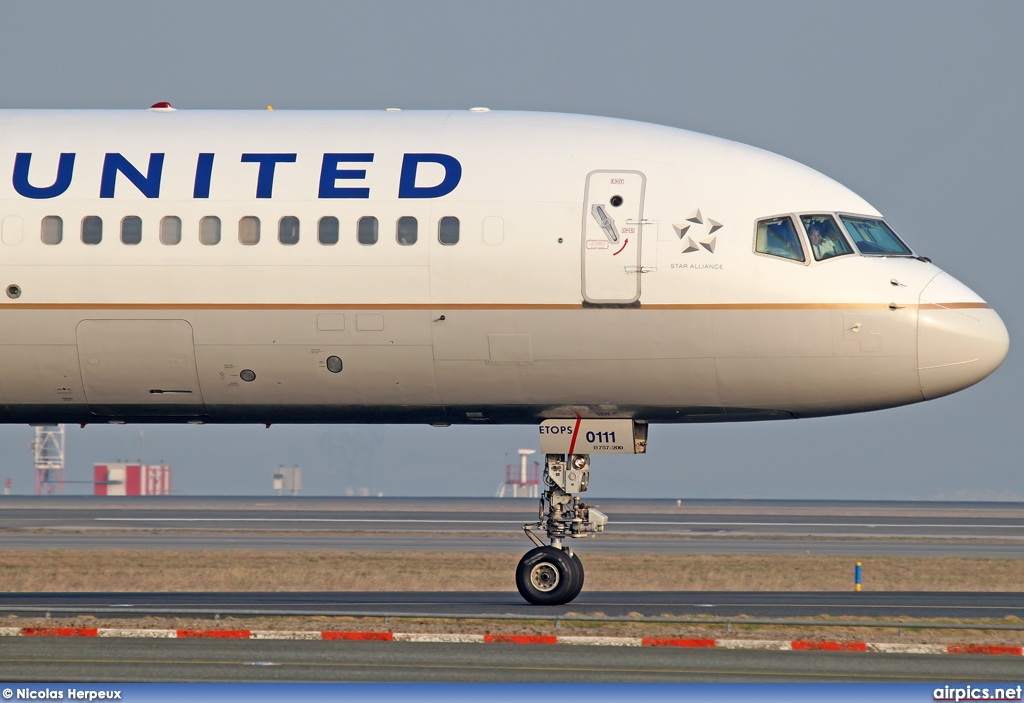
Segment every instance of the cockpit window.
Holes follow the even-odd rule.
[[[895,233],[884,221],[876,219],[861,218],[839,215],[844,225],[861,254],[868,255],[895,256],[913,256],[912,252],[899,238]]]
[[[757,225],[755,245],[755,250],[760,253],[777,256],[801,262],[805,261],[805,256],[793,222],[790,217],[780,217],[771,219],[759,221]]]
[[[852,254],[853,250],[843,235],[832,215],[802,215],[801,220],[808,235],[808,238],[815,260],[822,261],[837,256]]]

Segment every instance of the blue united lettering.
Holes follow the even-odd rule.
[[[30,183],[29,175],[32,153],[17,153],[13,173],[13,186],[16,192],[24,197],[34,199],[47,199],[56,197],[66,192],[71,183],[76,155],[72,153],[62,153],[59,158],[56,177],[50,186],[35,186]]]
[[[164,157],[163,153],[150,154],[148,168],[145,176],[120,153],[109,153],[105,155],[101,177],[100,198],[105,199],[114,197],[118,173],[121,174],[147,198],[155,198],[159,197]]]
[[[396,195],[400,199],[436,199],[451,194],[460,184],[463,173],[461,162],[452,155],[439,153],[405,153],[401,161]],[[100,176],[99,198],[108,199],[135,192],[147,198],[160,198],[162,194],[165,153],[150,153],[147,158],[128,157],[116,151],[104,154]],[[322,154],[318,181],[310,184],[311,196],[314,188],[318,199],[367,199],[372,195],[366,176],[375,163],[374,153],[331,152]],[[72,186],[76,173],[76,153],[60,153],[55,174],[51,167],[32,168],[33,153],[16,153],[12,175],[12,185],[18,195],[31,199],[53,199],[64,195]],[[297,153],[273,153],[247,152],[240,155],[240,162],[256,164],[252,194],[257,199],[272,199],[277,180],[290,178],[288,165],[299,163],[301,155]],[[187,158],[196,160],[192,184],[192,199],[216,197],[215,153],[205,152]],[[181,193],[172,193],[170,197],[182,197]]]

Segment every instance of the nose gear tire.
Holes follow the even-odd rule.
[[[560,549],[550,546],[541,546],[530,551],[520,560],[516,573],[516,582],[518,590],[525,600],[536,605],[561,605],[569,602],[578,595],[582,587],[583,575],[582,566],[573,563],[573,558]]]
[[[567,602],[570,602],[576,598],[581,591],[584,584],[584,578],[585,578],[583,565],[578,555],[573,553],[570,560],[576,571],[576,581],[575,586]]]

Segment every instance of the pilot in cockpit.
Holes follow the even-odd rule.
[[[807,232],[816,260],[821,260],[836,255],[835,244],[831,238],[823,238],[820,224],[816,222],[809,226]]]
[[[803,219],[815,259],[821,261],[836,256],[852,253],[851,249],[842,236],[834,222],[831,218],[805,216]]]

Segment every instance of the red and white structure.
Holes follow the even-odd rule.
[[[510,464],[506,465],[506,481],[499,485],[495,497],[504,498],[508,489],[513,497],[539,498],[539,481],[540,465],[536,462],[528,462],[527,457],[535,453],[532,449],[518,449],[520,460],[519,466]]]
[[[116,463],[94,465],[94,495],[120,496],[133,495],[169,495],[171,491],[171,467],[167,465],[151,465]]]

